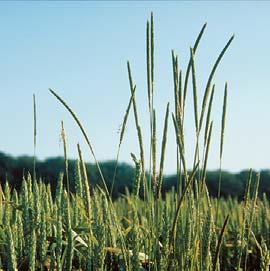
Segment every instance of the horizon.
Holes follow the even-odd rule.
[[[222,168],[222,172],[227,172],[233,174],[237,174],[243,172],[250,172],[248,171],[252,170],[252,172],[270,171],[270,168],[262,168],[258,170],[255,170],[251,168],[245,168],[235,171],[227,170]],[[0,155],[1,153],[12,158],[13,159],[25,158],[29,158],[34,159],[34,156],[30,154],[24,154],[16,156],[0,151]],[[35,157],[36,161],[36,163],[40,162],[41,163],[48,161],[47,160],[60,158],[64,160],[64,155],[61,155],[57,156],[51,156],[40,159],[39,157]],[[125,165],[130,166],[134,168],[134,164],[131,163],[127,161],[118,161],[118,165],[125,164]],[[98,161],[99,164],[114,162],[116,162],[116,160],[111,160],[110,159],[106,160]],[[221,169],[217,168],[219,167],[208,170],[206,171],[208,172],[217,172]],[[165,176],[172,176],[177,174],[177,172],[172,172],[168,173],[165,173]],[[89,161],[84,163],[89,164],[95,166],[95,162],[93,161]],[[75,161],[79,158],[68,158],[68,161]],[[192,168],[189,168],[188,171],[192,171]]]
[[[270,42],[270,19],[268,15],[269,2],[206,2],[170,2],[164,7],[164,2],[55,2],[0,2],[0,23],[4,27],[0,29],[2,40],[0,71],[2,75],[1,83],[3,105],[0,109],[2,128],[0,151],[13,156],[33,155],[33,111],[32,96],[35,92],[37,107],[37,145],[36,154],[39,160],[63,155],[63,147],[60,141],[61,120],[64,121],[68,142],[68,157],[75,160],[77,156],[76,143],[81,142],[85,162],[93,162],[78,128],[69,114],[48,91],[49,87],[57,92],[77,114],[88,132],[97,157],[99,161],[115,160],[119,138],[118,130],[123,118],[130,95],[126,66],[126,61],[130,59],[134,80],[137,86],[137,100],[146,149],[148,151],[149,119],[144,117],[147,113],[146,88],[145,26],[152,10],[154,14],[155,28],[156,61],[155,72],[155,104],[157,109],[158,139],[158,151],[160,149],[165,109],[168,100],[173,110],[173,85],[171,61],[171,48],[180,56],[180,64],[184,69],[189,58],[189,48],[194,42],[203,24],[207,21],[207,27],[196,56],[199,96],[200,102],[206,79],[216,58],[230,37],[235,33],[235,38],[221,62],[214,79],[216,84],[215,103],[213,107],[214,130],[208,166],[209,171],[219,168],[219,138],[224,84],[228,81],[228,105],[222,171],[236,172],[251,168],[255,170],[269,169],[269,140],[270,128],[267,124],[270,109],[268,105],[270,80],[268,66],[270,57],[267,53]],[[131,111],[119,161],[133,165],[130,152],[138,153],[137,136]],[[175,152],[175,141],[172,123],[170,119],[165,175],[170,175],[176,171]],[[186,146],[193,146],[194,138],[194,126],[191,95],[187,96],[187,121],[193,123],[187,127],[188,140]],[[188,160],[190,169],[194,149],[190,149]]]

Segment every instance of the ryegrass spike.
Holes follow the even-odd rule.
[[[163,133],[162,144],[160,162],[159,173],[158,186],[157,197],[160,198],[161,194],[162,185],[163,181],[163,173],[164,167],[165,155],[167,139],[168,122],[169,112],[169,102],[167,105],[166,112],[165,116]]]
[[[33,94],[33,106],[34,120],[33,118],[34,124],[33,134],[34,136],[34,149],[33,166],[33,179],[36,180],[36,144],[37,130],[36,121],[37,123],[36,116],[36,103],[35,94]]]
[[[61,137],[63,142],[64,152],[65,171],[66,177],[66,182],[68,194],[70,193],[69,176],[68,166],[67,149],[67,143],[65,131],[64,127],[64,123],[65,122],[61,121]]]
[[[69,112],[72,116],[75,121],[79,127],[84,137],[92,155],[96,164],[97,168],[103,183],[104,188],[108,196],[109,196],[109,192],[107,187],[105,179],[102,172],[98,161],[95,155],[93,148],[87,135],[81,123],[78,118],[74,112],[59,95],[51,89],[48,90],[62,103],[62,104]]]
[[[136,84],[133,88],[133,89],[126,111],[120,133],[120,137],[119,142],[117,153],[115,169],[114,168],[114,173],[112,181],[111,190],[110,195],[112,196],[115,180],[117,172],[118,163],[119,159],[121,145],[124,137],[124,133],[125,131],[126,125],[128,118],[131,106],[131,105],[133,102],[134,97],[136,88]]]
[[[146,188],[145,175],[145,168],[144,155],[143,138],[140,125],[139,122],[135,97],[135,93],[134,95],[133,100],[133,107],[135,122],[135,124],[137,132],[138,139],[140,151],[140,157],[142,169],[142,176],[144,184],[144,192]],[[131,94],[133,92],[134,88],[131,71],[130,64],[131,63],[127,62],[128,75],[130,87]]]
[[[208,79],[204,95],[201,110],[201,112],[199,126],[199,130],[201,130],[202,125],[207,102],[213,78],[217,68],[223,56],[227,50],[234,38],[234,34],[229,40],[219,55],[212,69]]]
[[[208,106],[208,108],[206,122],[205,126],[204,141],[204,146],[206,146],[208,133],[209,131],[209,129],[211,114],[213,100],[215,89],[215,84],[213,84],[213,85],[210,98]]]
[[[191,60],[192,74],[193,92],[194,111],[195,122],[196,132],[197,137],[199,132],[198,127],[198,103],[197,90],[196,77],[195,64],[194,55],[194,51],[191,47],[190,49]]]
[[[188,84],[188,80],[191,68],[191,62],[192,60],[190,59],[188,64],[185,76],[184,87],[184,91],[183,95],[184,95],[183,99],[183,103],[182,107],[184,110],[185,106],[185,103],[187,94]],[[194,44],[193,49],[195,55],[197,48],[199,44],[205,29],[207,25],[207,23],[205,23],[200,31],[198,36]]]
[[[223,103],[222,121],[221,135],[220,140],[220,160],[222,159],[223,151],[224,136],[225,130],[226,115],[227,101],[227,84],[226,82],[225,87]]]

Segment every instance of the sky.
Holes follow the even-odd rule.
[[[33,93],[36,97],[37,111],[37,143],[36,154],[39,159],[63,155],[63,145],[60,139],[61,121],[63,120],[67,136],[68,148],[68,157],[77,158],[76,143],[80,142],[86,162],[93,161],[80,132],[70,115],[63,107],[47,90],[51,88],[59,94],[77,114],[87,131],[98,160],[108,160],[115,159],[119,140],[119,131],[130,96],[126,65],[127,59],[131,63],[133,78],[136,83],[136,96],[147,156],[149,151],[149,118],[147,112],[146,64],[145,39],[146,22],[152,10],[154,15],[155,27],[155,106],[157,115],[158,151],[161,147],[163,123],[166,105],[169,101],[173,110],[173,89],[171,55],[172,48],[179,56],[181,69],[185,71],[189,58],[189,52],[203,24],[207,21],[207,27],[196,55],[196,70],[198,79],[198,96],[201,103],[207,79],[217,56],[231,36],[235,33],[235,38],[220,65],[214,78],[216,89],[213,111],[213,135],[208,165],[209,170],[219,168],[219,144],[224,84],[228,81],[228,103],[222,169],[236,171],[249,168],[260,169],[269,168],[270,162],[270,127],[269,123],[270,109],[270,72],[269,68],[270,58],[269,50],[270,46],[270,2],[234,1],[172,1],[92,2],[75,2],[7,1],[0,3],[0,91],[1,95],[0,118],[1,123],[0,150],[11,155],[33,155]],[[120,162],[132,163],[130,153],[139,154],[133,114],[131,111],[120,155]],[[187,100],[187,108],[185,125],[186,145],[186,155],[191,168],[194,149],[194,119],[192,99],[192,89],[190,84]],[[165,173],[175,173],[175,140],[172,121],[170,116],[167,152],[165,163]]]

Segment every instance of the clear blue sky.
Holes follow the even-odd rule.
[[[78,129],[69,115],[48,91],[49,87],[57,91],[77,113],[87,130],[99,160],[115,159],[119,135],[117,131],[122,121],[129,97],[129,92],[126,68],[126,61],[131,60],[134,79],[137,85],[137,100],[146,143],[148,132],[146,77],[145,70],[145,25],[151,11],[154,11],[156,46],[156,102],[159,137],[158,142],[160,148],[164,114],[167,101],[172,101],[173,96],[171,62],[171,49],[175,49],[180,56],[181,66],[185,68],[189,54],[189,50],[204,22],[208,23],[196,60],[200,99],[205,85],[205,81],[218,54],[229,38],[234,33],[235,39],[220,66],[214,79],[216,86],[216,99],[214,109],[214,136],[209,161],[209,169],[219,168],[218,155],[221,109],[224,84],[228,80],[229,90],[227,123],[225,139],[223,168],[234,171],[251,167],[256,169],[269,168],[270,162],[270,127],[269,123],[270,109],[270,53],[270,2],[233,1],[185,2],[91,2],[0,2],[0,78],[1,100],[0,112],[1,120],[0,150],[13,155],[33,154],[33,131],[32,94],[36,93],[38,126],[37,155],[40,159],[63,154],[60,138],[60,121],[64,121],[68,138],[69,157],[76,158],[76,142],[82,143],[85,159],[92,162]],[[130,152],[138,153],[133,115],[131,114],[119,160],[131,163]],[[192,97],[189,95],[187,123],[187,154],[193,154],[193,142],[194,130],[192,104]],[[166,162],[166,172],[171,173],[175,170],[175,148],[172,125],[170,125],[168,151]]]

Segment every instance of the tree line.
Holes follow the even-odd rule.
[[[33,176],[34,166],[34,158],[30,156],[24,156],[14,157],[1,152],[0,153],[0,182],[2,186],[7,180],[11,188],[20,189],[23,178],[25,176],[29,173]],[[35,166],[36,178],[41,181],[47,184],[50,183],[53,191],[55,190],[57,182],[60,172],[65,172],[65,162],[63,157],[55,157],[42,160],[37,160]],[[229,196],[241,199],[243,196],[245,191],[246,183],[249,177],[249,170],[245,170],[235,173],[222,171],[221,184],[221,196],[225,198]],[[132,189],[135,176],[135,168],[127,163],[119,163],[117,169],[117,173],[115,177],[115,181],[112,193],[113,198],[116,198],[120,195],[126,193],[127,188],[130,192]],[[215,171],[208,171],[206,177],[206,183],[211,197],[216,197],[218,193],[219,170]],[[100,163],[100,166],[108,187],[110,189],[112,185],[116,162],[114,161],[106,161]],[[264,192],[269,199],[270,197],[270,170],[260,170],[260,177],[259,196],[262,196]],[[90,163],[86,163],[86,169],[88,176],[90,185],[92,188],[98,185],[102,187],[102,182],[96,166]],[[77,160],[68,160],[68,172],[70,188],[71,191],[75,191],[75,184]],[[173,187],[177,189],[178,178],[177,175],[166,175],[164,179],[162,192],[164,193],[171,190]],[[256,173],[258,173],[253,170],[252,179],[255,179]],[[63,181],[66,182],[66,175]]]

